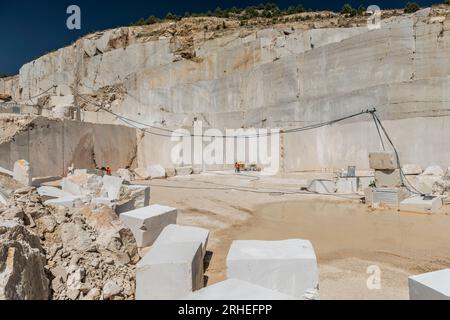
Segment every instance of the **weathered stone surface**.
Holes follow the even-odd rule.
[[[381,188],[382,187],[394,188],[399,187],[402,185],[402,181],[401,174],[399,169],[394,169],[396,170],[375,170],[375,178],[374,176],[376,186]]]
[[[13,178],[22,184],[26,186],[30,186],[32,183],[32,175],[29,162],[25,160],[19,160],[14,163],[13,176]]]
[[[109,280],[104,284],[103,289],[103,298],[107,300],[112,298],[120,294],[122,291],[123,290],[122,286],[117,283],[118,282],[111,280]]]
[[[432,272],[409,277],[408,279],[409,289],[409,295],[411,300],[450,300],[450,269],[443,269],[445,270],[436,271]]]
[[[450,191],[450,176],[445,176],[435,181],[432,187],[432,193],[436,195],[442,195],[445,197],[447,197],[449,195]]]
[[[193,172],[193,168],[189,166],[184,166],[186,167],[176,167],[175,169],[177,177],[178,176],[182,176],[191,175]]]
[[[0,220],[0,300],[47,300],[50,295],[49,281],[46,276],[44,268],[45,264],[45,257],[38,237],[30,232],[23,226],[15,222],[10,221]]]
[[[103,188],[104,184],[104,179],[108,176],[102,177],[92,174],[82,173],[78,173],[80,174],[73,175],[63,178],[62,183],[62,191],[69,193],[75,196],[105,197],[109,196],[108,195],[108,190]],[[108,177],[113,178],[121,179],[116,177]]]
[[[227,257],[227,277],[243,280],[257,285],[299,298],[305,298],[305,295],[312,290],[318,290],[318,273],[316,257],[314,250],[310,242],[306,240],[292,239],[293,240],[275,241],[233,241]]]
[[[204,257],[206,253],[206,249],[209,237],[209,230],[203,228],[188,226],[184,226],[172,224],[165,227],[154,243],[153,246],[164,244],[176,243],[185,242],[195,242],[200,241],[202,244],[202,256]]]
[[[57,107],[69,107],[74,105],[74,96],[72,95],[64,95],[62,96],[50,96],[49,106],[54,108]]]
[[[45,251],[43,256],[45,268],[50,276],[49,298],[57,300],[76,300],[106,299],[105,296],[115,300],[134,299],[135,290],[134,267],[139,258],[138,251],[134,237],[130,230],[123,225],[114,211],[110,207],[102,205],[85,206],[79,209],[72,209],[59,206],[43,206],[40,197],[35,188],[29,187],[23,187],[14,191],[8,204],[8,210],[15,210],[21,216],[16,220],[35,230],[39,238],[35,237]],[[105,284],[115,282],[122,288],[119,293],[114,290],[114,286]],[[5,212],[1,212],[0,216],[5,217]],[[2,249],[0,243],[0,258]]]
[[[136,209],[145,207],[149,205],[150,201],[150,188],[149,186],[137,185],[131,185],[129,186],[124,186],[125,192],[125,197],[131,199],[133,199],[134,203],[134,206]]]
[[[203,273],[202,242],[185,242],[181,243],[162,244],[154,247],[140,260],[136,267],[136,300],[165,300],[185,298],[191,292],[199,289],[203,287]]]
[[[369,165],[371,169],[380,170],[393,170],[398,168],[395,155],[394,152],[372,152],[370,153],[369,154]]]
[[[136,168],[134,171],[134,173],[137,179],[143,180],[147,180],[150,179],[150,176],[147,170],[148,169],[142,168]]]
[[[79,224],[73,223],[66,223],[61,225],[61,229],[60,233],[64,246],[71,250],[87,251],[92,245],[92,241],[89,235]]]

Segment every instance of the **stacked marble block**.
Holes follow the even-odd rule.
[[[136,266],[136,300],[163,300],[184,299],[190,292],[203,288],[203,266],[209,234],[209,230],[193,227],[176,225],[176,209],[155,205],[152,209],[147,211],[145,218],[141,219],[141,228],[136,221],[139,212],[126,215],[122,221],[131,227],[140,247],[153,246]]]
[[[154,243],[152,248],[137,265],[136,270],[136,300],[164,300],[183,299],[191,292],[201,289],[204,285],[203,276],[204,271],[203,266],[207,243],[209,236],[209,231],[201,228],[175,225],[169,225],[162,232]]]
[[[409,287],[409,294],[411,300],[450,300],[450,269],[443,269],[445,270],[436,271],[409,277],[408,281]]]
[[[309,241],[297,239],[278,241],[233,241],[227,257],[227,280],[188,295],[188,299],[221,300],[231,299],[236,300],[279,300],[302,299],[318,299],[318,273],[316,257],[312,246]]]
[[[398,209],[401,202],[402,201],[410,196],[409,192],[402,186],[401,172],[398,165],[395,153],[393,152],[381,151],[383,152],[373,152],[369,153],[369,167],[375,171],[374,175],[376,188],[369,188],[365,189],[366,203],[370,203],[373,208],[378,208],[384,206],[386,206]]]

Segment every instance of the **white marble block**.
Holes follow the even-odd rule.
[[[176,224],[177,216],[177,209],[156,204],[137,209],[120,214],[120,220],[129,228],[130,228],[136,240],[138,247],[146,247],[152,245],[165,227],[170,224]]]
[[[71,197],[72,195],[66,192],[65,192],[58,188],[49,186],[42,186],[36,189],[38,193],[41,197],[43,201],[56,198]]]
[[[408,198],[404,200],[400,203],[400,211],[416,212],[421,213],[437,213],[439,209],[443,206],[442,197],[434,197],[430,199],[425,199],[421,196],[413,196],[415,197]]]
[[[396,188],[401,186],[402,184],[402,178],[401,173],[399,169],[394,169],[396,170],[375,170],[374,177],[376,186],[380,188]]]
[[[408,278],[410,300],[450,300],[450,269],[445,269],[443,270],[412,276]]]
[[[305,298],[318,288],[318,271],[315,253],[311,243],[307,240],[295,239],[290,240],[274,241],[262,241],[242,240],[233,242],[227,257],[227,277],[239,279],[301,299]]]
[[[151,165],[153,166],[149,166],[147,170],[152,180],[153,179],[158,179],[165,178],[166,176],[166,172],[164,168],[160,165]]]
[[[172,224],[164,228],[164,229],[154,243],[154,246],[164,244],[176,243],[181,242],[185,242],[200,241],[202,244],[202,256],[204,257],[209,236],[209,230],[203,228],[188,226],[184,226]]]
[[[174,170],[176,170],[176,175],[178,176],[182,176],[191,175],[193,172],[193,168],[189,166],[185,166],[187,167],[178,167]]]
[[[331,180],[321,179],[316,179],[312,181],[308,187],[308,190],[311,192],[322,193],[326,194],[327,193],[335,193],[336,191],[336,184],[335,182]]]
[[[202,243],[198,241],[194,242],[190,242],[163,244],[153,247],[142,259],[136,266],[136,300],[169,300],[185,298],[188,294],[203,287],[203,270]]]
[[[297,298],[269,289],[238,279],[230,279],[217,283],[197,291],[189,294],[187,298],[189,300],[297,300]]]

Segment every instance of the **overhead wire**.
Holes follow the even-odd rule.
[[[191,137],[214,138],[255,138],[267,136],[278,135],[281,133],[291,133],[298,132],[315,129],[333,124],[356,117],[362,115],[370,113],[370,110],[363,110],[360,112],[352,114],[351,115],[316,124],[295,128],[284,130],[280,130],[276,132],[259,133],[255,134],[237,135],[216,135],[200,134],[202,135],[194,134],[183,134],[180,132],[164,128],[156,128],[159,129],[165,129],[163,130],[172,134],[168,135],[146,130],[143,128],[130,124],[132,123],[136,123],[148,128],[154,128],[156,127],[129,118],[118,114],[106,108],[102,105],[93,102],[80,95],[79,97],[84,100],[96,106],[105,112],[113,115],[124,122],[134,127],[147,133],[156,135],[160,136],[171,137]]]
[[[376,114],[376,112],[373,112],[374,119],[379,125],[391,146],[394,152],[396,159],[396,163],[399,171],[401,183],[401,185],[407,189],[410,193],[418,195],[425,196],[425,193],[423,193],[413,186],[404,173],[404,172],[401,165],[399,154],[387,131]]]

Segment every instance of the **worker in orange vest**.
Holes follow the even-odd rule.
[[[112,171],[110,167],[108,165],[106,168],[106,174],[110,176],[112,175]]]
[[[240,173],[240,163],[236,161],[235,164],[235,173]]]

